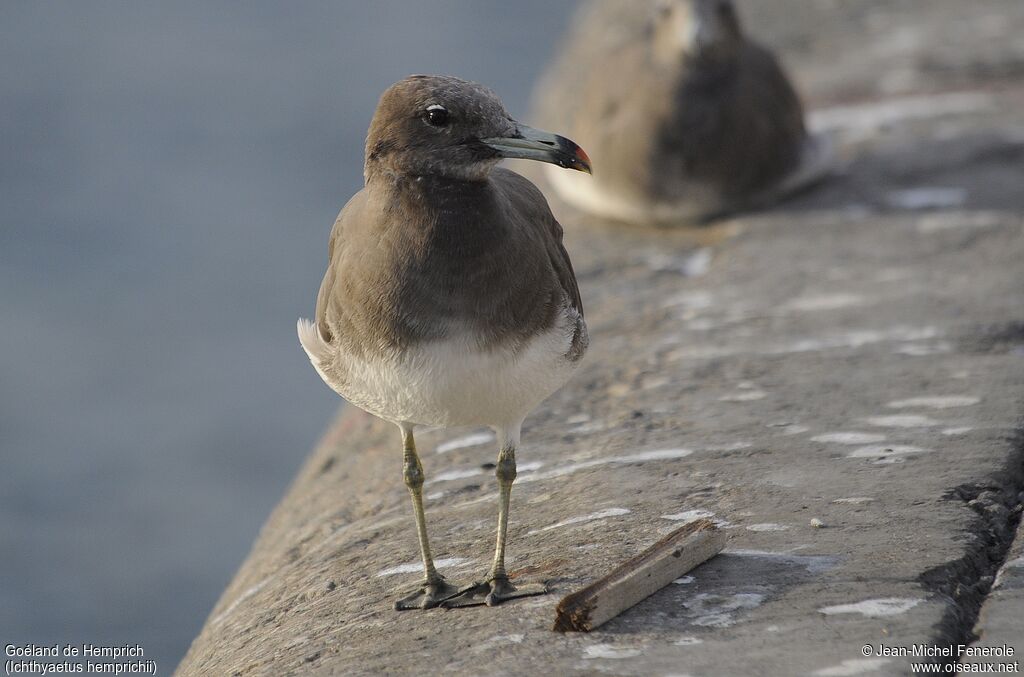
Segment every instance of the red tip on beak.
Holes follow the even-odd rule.
[[[584,171],[589,174],[592,174],[591,161],[588,155],[581,147],[577,146],[575,153],[575,157],[578,167],[573,167],[581,171]]]

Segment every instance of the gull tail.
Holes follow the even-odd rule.
[[[780,197],[791,195],[812,186],[825,179],[838,169],[838,160],[833,139],[826,135],[808,135],[803,144],[799,164],[793,171],[779,182],[775,189]]]
[[[315,323],[307,319],[301,318],[297,320],[297,332],[301,344],[315,368],[322,373],[322,368],[328,361],[330,353],[330,347],[322,337]]]

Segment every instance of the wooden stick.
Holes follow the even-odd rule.
[[[578,591],[565,596],[558,604],[553,630],[562,632],[573,631],[589,632],[625,610],[633,606],[723,550],[727,539],[726,534],[720,530],[709,519],[699,519],[674,531],[643,552],[620,565],[608,575]]]

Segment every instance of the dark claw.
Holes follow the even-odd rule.
[[[450,584],[442,578],[434,583],[425,583],[414,593],[395,601],[394,610],[404,610],[427,609],[438,607],[445,601],[461,592],[459,588]]]
[[[548,592],[546,585],[542,584],[528,584],[517,587],[512,585],[507,577],[494,578],[487,582],[474,584],[460,591],[455,595],[443,601],[441,605],[445,609],[487,605],[488,606],[496,606],[504,601],[517,598],[544,594]]]

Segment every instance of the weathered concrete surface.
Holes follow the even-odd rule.
[[[863,645],[897,647],[979,642],[1023,651],[1020,537],[1013,543],[1024,481],[1019,425],[1024,401],[1024,87],[1011,78],[1022,69],[1022,3],[925,1],[816,3],[804,14],[777,0],[747,7],[762,36],[782,46],[816,111],[814,124],[837,133],[848,170],[823,188],[774,210],[683,233],[618,228],[560,210],[582,288],[593,344],[583,372],[527,420],[513,500],[510,551],[513,576],[548,580],[555,594],[494,608],[395,613],[389,604],[418,578],[415,532],[404,485],[398,431],[355,410],[344,412],[302,470],[179,668],[179,675],[367,674],[371,673],[796,675],[909,674],[912,659],[862,654]],[[418,435],[427,475],[427,513],[435,553],[458,582],[480,576],[490,562],[495,516],[494,448],[471,431],[436,431]],[[694,514],[709,511],[731,530],[728,552],[590,635],[558,635],[549,630],[558,597],[601,575]],[[877,51],[896,50],[891,62],[918,73],[926,100],[883,80]],[[955,32],[940,13],[987,25],[985,41],[928,40]],[[785,22],[771,12],[787,6]]]

